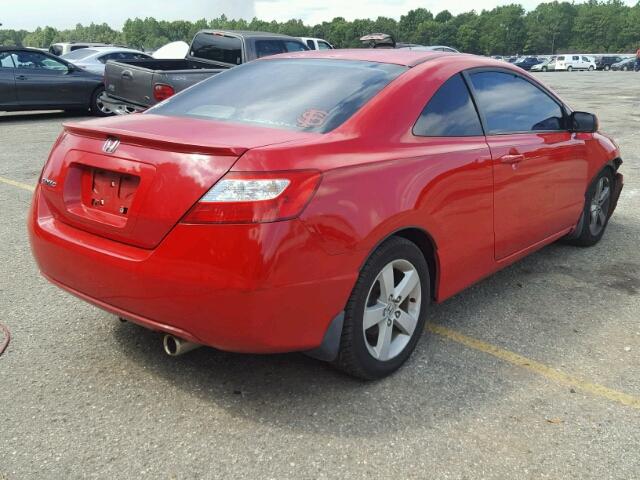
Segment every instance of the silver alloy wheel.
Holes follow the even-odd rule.
[[[421,281],[417,270],[408,260],[399,259],[391,262],[385,266],[375,279],[369,291],[365,305],[363,321],[363,334],[368,351],[376,359],[382,361],[390,360],[400,354],[408,344],[413,336],[419,318],[421,302]]]
[[[98,97],[96,100],[96,105],[102,114],[109,115],[113,113],[111,109],[107,107],[103,100],[103,99],[106,95],[107,94],[103,91]]]
[[[602,176],[598,182],[590,206],[590,213],[589,226],[590,232],[593,236],[597,236],[604,229],[606,222],[609,209],[611,194],[610,181],[608,177]]]

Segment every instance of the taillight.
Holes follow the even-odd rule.
[[[315,192],[322,176],[318,171],[299,170],[301,171],[263,172],[230,172],[214,185],[184,217],[183,223],[264,223],[290,219],[299,216]]]
[[[165,84],[155,84],[154,87],[153,92],[155,100],[162,101],[174,95],[175,91],[173,87],[169,85]]]

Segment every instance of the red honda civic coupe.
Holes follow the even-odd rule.
[[[360,49],[284,54],[230,69],[181,93],[142,114],[66,124],[42,171],[28,221],[32,251],[44,276],[65,290],[120,317],[165,334],[165,350],[175,355],[201,344],[228,351],[259,353],[301,351],[331,363],[355,376],[373,380],[389,374],[405,363],[423,332],[431,300],[439,303],[489,274],[558,239],[586,247],[600,241],[623,186],[618,145],[599,132],[595,115],[571,110],[558,96],[518,67],[477,56],[431,52]]]

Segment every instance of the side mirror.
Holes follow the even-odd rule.
[[[593,114],[585,112],[572,112],[569,118],[569,130],[576,133],[595,133],[599,128],[597,116]]]

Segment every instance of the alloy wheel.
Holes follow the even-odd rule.
[[[420,277],[414,265],[405,259],[398,259],[387,264],[378,275],[371,286],[366,300],[363,321],[363,333],[367,348],[372,357],[380,361],[387,361],[399,355],[409,343],[414,334],[419,319],[422,296]]]
[[[599,179],[596,189],[593,195],[589,210],[590,214],[589,221],[589,226],[590,232],[593,236],[597,236],[604,228],[606,224],[610,203],[611,194],[610,181],[608,177],[604,176]]]
[[[96,105],[101,113],[106,114],[104,115],[109,115],[113,113],[111,109],[107,107],[103,100],[107,93],[103,92],[97,97],[96,101]]]

